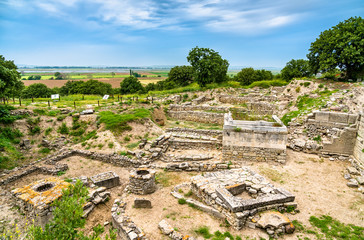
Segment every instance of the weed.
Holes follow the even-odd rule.
[[[67,172],[63,171],[59,171],[57,174],[57,176],[61,176],[65,174]]]
[[[240,128],[236,127],[235,129],[234,127],[234,132],[241,132],[243,130]]]
[[[114,147],[114,143],[113,142],[109,142],[108,145],[109,148],[113,148]]]
[[[179,200],[178,198],[178,203],[182,205],[185,204],[186,204],[186,199],[182,198],[180,198]]]
[[[311,83],[312,82],[305,82],[303,83],[304,87],[308,87]]]
[[[192,190],[190,190],[185,194],[184,195],[185,197],[189,197],[192,196],[193,193]]]
[[[59,127],[58,132],[62,134],[68,134],[69,133],[69,129],[65,123],[61,123],[63,124]]]
[[[40,150],[37,152],[46,154],[50,153],[51,150],[50,149],[45,147],[45,148],[40,149]]]
[[[50,127],[45,130],[45,134],[46,136],[50,134],[53,130],[54,129]]]
[[[125,142],[129,142],[131,140],[129,136],[125,136],[124,139]]]
[[[300,91],[300,87],[298,87],[295,89],[296,93],[299,93]]]
[[[313,138],[313,140],[319,143],[322,141],[321,137],[322,136],[318,135],[317,136]]]

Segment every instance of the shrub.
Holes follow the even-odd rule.
[[[69,129],[65,123],[61,123],[63,124],[59,127],[59,130],[58,128],[59,133],[64,134],[68,134],[69,133]]]
[[[318,85],[318,88],[321,88],[319,89],[324,88],[324,83],[323,85],[322,83]]]
[[[38,151],[39,153],[43,153],[47,154],[50,153],[51,150],[50,149],[45,147],[46,148],[43,148]]]
[[[131,140],[129,136],[125,136],[124,138],[124,142],[125,141],[127,142]]]
[[[311,83],[309,82],[305,82],[303,83],[304,87],[308,87]]]
[[[36,126],[29,129],[29,135],[35,135],[40,133],[41,129],[39,126]]]
[[[108,146],[109,148],[113,148],[114,147],[114,143],[110,142],[109,141]]]
[[[300,87],[298,87],[295,89],[296,93],[299,93],[300,91]]]
[[[185,204],[186,204],[186,199],[182,198],[180,198],[179,200],[178,198],[178,203],[182,205]]]
[[[236,127],[235,129],[234,127],[234,132],[241,132],[243,130],[240,128]]]

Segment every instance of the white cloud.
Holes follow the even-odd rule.
[[[128,0],[35,0],[31,1],[15,0],[8,0],[8,4],[18,8],[39,10],[40,9],[44,12],[56,17],[61,17],[66,20],[85,25],[89,21],[98,22],[103,25],[120,26],[127,27],[133,29],[161,29],[170,31],[187,30],[188,26],[202,28],[210,31],[225,32],[234,32],[240,34],[259,34],[269,29],[276,28],[294,23],[303,15],[301,11],[309,11],[312,9],[305,9],[300,2],[292,0],[261,0],[261,1],[249,0],[167,0],[160,2],[157,0],[142,0],[138,1]],[[80,8],[86,6],[85,12]],[[318,1],[320,0],[310,0],[307,2]],[[77,9],[79,14],[74,14]]]

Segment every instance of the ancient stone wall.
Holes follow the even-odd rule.
[[[199,111],[168,111],[168,114],[171,118],[179,120],[190,121],[205,123],[210,123],[223,124],[223,120],[224,114],[222,113],[199,112],[197,112]]]
[[[186,134],[199,135],[215,137],[218,137],[223,135],[223,131],[221,130],[210,130],[200,129],[182,128],[169,128],[165,130],[168,133],[177,133]]]
[[[324,112],[318,111],[308,115],[306,123],[306,128],[308,137],[324,136],[325,135],[329,137],[339,135],[341,130],[350,126],[356,125],[358,120],[358,115],[356,114],[341,113],[333,112]]]
[[[264,102],[244,102],[245,107],[234,107],[234,111],[235,110],[239,112],[246,112],[247,114],[262,115],[271,115],[275,112],[274,111],[275,108],[273,104]],[[174,104],[169,106],[170,111],[205,111],[220,112],[224,112],[226,113],[230,111],[231,107],[225,106],[221,106],[199,105],[180,105]]]
[[[353,154],[356,160],[360,162],[360,163],[364,165],[364,125],[364,115],[362,112],[360,115],[360,118],[358,122],[358,130],[355,143],[354,148]]]
[[[178,149],[186,150],[198,148],[217,149],[221,148],[222,144],[221,145],[221,141],[198,140],[190,140],[180,139],[170,138],[169,140],[169,144],[171,148]]]
[[[223,159],[227,161],[231,160],[240,161],[274,161],[284,163],[286,158],[287,129],[281,121],[276,116],[272,117],[278,122],[274,123],[263,121],[241,121],[233,120],[230,114],[225,114],[225,118],[223,140]]]
[[[238,104],[242,104],[246,103],[246,104],[250,103],[252,104],[252,108],[251,109],[260,107],[264,109],[266,107],[271,106],[269,103],[277,100],[277,96],[271,95],[265,95],[258,93],[250,93],[250,94],[243,96],[223,95],[218,96],[218,100],[223,103]],[[266,103],[261,103],[263,102],[268,102]]]

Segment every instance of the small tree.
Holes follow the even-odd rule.
[[[310,68],[308,60],[301,59],[295,60],[293,59],[287,63],[285,67],[281,70],[281,75],[284,80],[288,81],[295,77],[299,78],[302,77],[309,77],[311,74]]]
[[[131,94],[140,92],[144,92],[144,88],[140,82],[136,77],[132,76],[124,78],[124,79],[120,84],[121,91],[120,89],[121,94]]]
[[[63,75],[59,72],[55,72],[55,74],[54,75],[56,80],[62,80],[63,79]]]
[[[54,209],[53,212],[53,219],[43,228],[39,226],[31,226],[28,232],[28,238],[32,240],[46,240],[55,239],[64,240],[68,239],[81,240],[93,240],[100,239],[99,236],[102,232],[99,228],[94,228],[95,233],[88,237],[81,230],[85,225],[85,219],[82,218],[83,212],[83,206],[86,202],[88,191],[81,181],[78,179],[75,185],[71,185],[66,189],[63,190],[63,195],[60,200],[56,200],[53,204]],[[110,230],[110,239],[116,239],[116,234]],[[108,235],[105,239],[109,239]]]
[[[345,79],[356,79],[359,74],[364,75],[364,20],[360,17],[352,17],[327,30],[322,32],[316,40],[312,43],[307,56],[314,73],[321,71],[325,72],[333,70],[336,68],[346,72]]]
[[[168,75],[169,80],[180,86],[185,86],[193,82],[194,69],[190,66],[174,66],[170,71]]]
[[[188,62],[191,64],[194,69],[195,75],[195,79],[200,86],[204,86],[207,84],[214,82],[221,82],[227,80],[226,75],[228,68],[229,64],[227,60],[222,58],[218,53],[211,49],[207,48],[203,48],[195,47],[189,53],[187,57]]]
[[[253,68],[243,68],[240,72],[239,71],[235,77],[235,80],[240,82],[242,86],[243,85],[249,85],[255,81],[258,81],[258,76]]]
[[[34,83],[36,84],[32,84],[23,90],[22,95],[23,98],[32,98],[30,97],[38,98],[45,97],[43,98],[49,97],[50,93],[51,95],[51,91],[45,84],[39,83]]]

